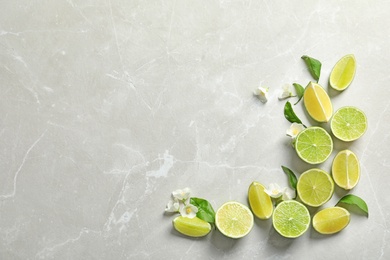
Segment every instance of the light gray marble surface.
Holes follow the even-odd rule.
[[[250,1],[243,0],[151,1],[80,0],[53,1],[1,0],[0,7],[0,259],[389,259],[390,161],[389,69],[390,23],[388,1]],[[163,214],[172,190],[189,186],[195,196],[208,199],[216,209],[226,201],[235,200],[247,204],[247,188],[254,179],[267,185],[274,181],[286,187],[287,179],[279,166],[284,165],[299,173],[311,167],[300,160],[291,147],[285,133],[290,124],[283,116],[284,102],[277,99],[284,84],[297,82],[305,86],[311,77],[300,57],[305,54],[318,58],[323,65],[320,83],[330,92],[335,109],[347,105],[359,106],[367,115],[370,127],[359,141],[348,144],[335,141],[335,152],[348,147],[361,159],[361,181],[352,193],[364,198],[369,207],[369,218],[355,212],[347,229],[333,236],[322,236],[312,229],[297,239],[285,239],[275,232],[270,221],[257,220],[250,234],[241,240],[227,239],[216,230],[203,239],[188,239],[174,231],[171,222],[174,216]],[[350,88],[340,94],[330,91],[327,84],[330,71],[337,60],[348,52],[356,55],[357,74]],[[258,85],[269,87],[269,101],[264,105],[251,94]],[[306,123],[311,124],[300,103],[295,111]],[[327,206],[334,205],[345,192],[338,189]],[[330,170],[330,160],[316,167]]]

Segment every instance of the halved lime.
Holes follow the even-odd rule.
[[[334,114],[332,118],[330,127],[332,132],[334,136],[343,141],[352,141],[356,140],[362,136],[365,132],[367,128],[367,119],[363,111],[355,107],[350,106],[346,106],[337,110]]]
[[[207,222],[197,217],[191,218],[181,216],[177,216],[173,221],[173,225],[176,230],[181,233],[188,236],[195,237],[201,237],[207,235],[211,230],[211,225]]]
[[[275,230],[281,235],[288,238],[295,238],[301,236],[309,228],[311,218],[308,209],[301,203],[295,200],[288,200],[282,202],[278,204],[274,211],[272,219]]]
[[[233,238],[240,238],[246,236],[251,230],[253,226],[254,222],[254,217],[252,213],[248,207],[238,202],[230,201],[222,205],[217,211],[215,217],[215,222],[218,229],[221,233],[228,237]]]
[[[332,176],[335,183],[340,187],[346,190],[350,190],[356,186],[360,178],[360,168],[359,161],[356,155],[352,151],[348,150],[343,150],[338,153],[335,157],[332,164]]]
[[[344,56],[336,63],[331,72],[329,82],[331,87],[336,90],[341,91],[347,88],[351,83],[354,77],[356,70],[356,62],[355,58],[353,54],[349,54]]]
[[[349,224],[350,220],[350,213],[345,209],[337,206],[335,207],[327,208],[320,211],[315,214],[313,218],[313,226],[316,231],[322,234],[333,234],[338,232],[345,228]]]
[[[331,177],[328,173],[321,169],[314,168],[308,170],[301,174],[298,180],[297,185],[297,190],[299,197],[304,204],[314,207],[318,207],[324,204],[332,197],[334,190],[334,183]]]
[[[326,91],[318,84],[311,81],[305,89],[303,97],[305,107],[308,113],[315,121],[320,122],[328,122],[332,116],[333,111],[333,107],[330,99]]]
[[[321,127],[308,127],[299,133],[295,141],[295,148],[298,155],[301,159],[310,164],[318,164],[324,162],[330,155],[333,149],[333,142],[331,137],[326,130]]]
[[[248,192],[248,198],[250,207],[255,216],[261,219],[268,219],[272,216],[273,208],[273,204],[270,196],[264,191],[265,187],[261,184],[257,182],[253,181],[249,187]]]

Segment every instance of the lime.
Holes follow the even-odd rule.
[[[331,137],[326,130],[320,127],[313,126],[315,127],[309,127],[301,131],[296,138],[295,143],[295,149],[299,157],[306,162],[310,164],[318,164],[324,162],[330,155],[333,149],[333,142]]]
[[[281,235],[288,238],[295,238],[301,236],[308,228],[310,224],[310,215],[308,209],[301,203],[295,200],[288,200],[282,202],[278,204],[274,211],[272,219],[275,230]]]
[[[334,184],[332,179],[330,175],[324,171],[320,169],[313,168],[306,171],[302,173],[298,180],[297,185],[297,191],[300,199],[307,205],[314,207],[318,207],[322,205],[328,201],[332,197],[334,190]]]
[[[265,187],[261,184],[257,182],[252,182],[248,190],[248,198],[250,207],[255,216],[261,219],[268,219],[272,216],[273,208],[273,204],[270,196],[264,191]]]
[[[320,85],[316,83],[310,82],[305,89],[303,97],[305,107],[308,113],[315,121],[320,122],[328,122],[332,116],[333,111],[333,107],[330,99],[326,91]]]
[[[336,90],[341,91],[347,88],[351,83],[354,77],[356,70],[356,62],[355,58],[353,54],[349,54],[344,56],[336,63],[331,72],[329,82],[331,87]]]
[[[207,222],[197,217],[191,218],[181,216],[177,216],[173,221],[173,225],[176,230],[181,233],[188,236],[195,237],[201,237],[207,235],[211,230],[211,225]]]
[[[322,234],[333,234],[338,232],[345,228],[349,224],[350,220],[350,214],[345,208],[337,207],[332,207],[324,209],[316,213],[313,218],[313,226],[316,231]]]
[[[348,150],[343,150],[338,153],[335,157],[332,164],[332,174],[334,182],[340,187],[346,190],[350,190],[356,186],[360,178],[360,170],[359,161],[356,155],[352,151]]]
[[[361,137],[365,132],[367,128],[367,119],[364,113],[359,109],[355,107],[350,106],[346,106],[341,108],[336,111],[332,118],[330,127],[332,132],[334,136],[343,141],[353,141]]]
[[[224,235],[231,238],[240,238],[246,236],[251,230],[253,226],[254,222],[254,217],[252,213],[248,207],[238,202],[230,201],[222,205],[217,211],[215,217],[216,225],[219,231]]]

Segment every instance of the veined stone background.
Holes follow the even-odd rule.
[[[212,0],[172,1],[58,0],[52,1],[0,0],[0,259],[357,259],[389,259],[390,161],[389,67],[390,26],[390,1],[288,1]],[[289,185],[280,165],[285,165],[298,174],[312,167],[319,167],[329,172],[332,159],[337,152],[346,148],[353,150],[361,160],[361,178],[358,186],[350,192],[363,198],[369,206],[369,218],[352,210],[350,224],[344,231],[332,236],[322,236],[312,228],[299,239],[284,239],[273,229],[271,221],[256,220],[252,231],[244,238],[238,240],[228,239],[215,230],[205,238],[193,239],[182,236],[171,227],[175,215],[163,214],[172,190],[190,186],[193,196],[208,199],[215,209],[231,199],[247,204],[247,190],[252,181]],[[286,132],[290,125],[283,115],[284,101],[278,100],[283,85],[297,82],[304,86],[312,79],[302,59],[302,55],[311,55],[323,63],[319,82],[330,94],[335,109],[347,105],[358,106],[368,117],[368,130],[362,138],[352,143],[335,142],[333,154],[324,164],[313,166],[303,163],[292,148]],[[357,61],[357,72],[352,84],[345,92],[337,93],[329,89],[328,82],[330,71],[339,58],[353,52]],[[269,100],[264,105],[252,94],[257,86],[269,87]],[[300,101],[293,109],[307,125],[316,125],[308,117]],[[334,197],[323,207],[334,205],[346,192],[336,188]]]

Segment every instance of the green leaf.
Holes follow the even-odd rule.
[[[368,207],[365,201],[359,197],[355,195],[349,194],[347,194],[339,200],[339,201],[336,205],[344,203],[345,204],[356,206],[362,211],[367,214],[367,218],[368,216]]]
[[[210,203],[206,200],[201,198],[192,197],[189,202],[198,208],[197,217],[212,224],[215,222],[215,212],[213,208]]]
[[[308,68],[310,73],[314,79],[318,82],[319,78],[320,78],[321,66],[321,62],[316,59],[313,58],[305,55],[301,57],[305,62]]]
[[[290,102],[288,101],[287,101],[284,107],[284,115],[287,120],[292,123],[296,123],[303,124],[305,126],[302,122],[297,116],[294,111]]]
[[[298,101],[293,105],[295,105],[302,99],[305,89],[305,88],[301,86],[301,85],[297,83],[293,83],[293,85],[295,89],[298,99]]]
[[[297,183],[297,178],[293,171],[288,168],[284,166],[281,166],[284,172],[285,173],[287,174],[289,181],[290,186],[294,189],[296,189]]]

